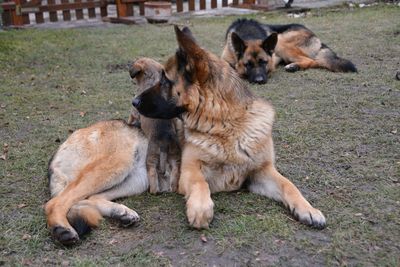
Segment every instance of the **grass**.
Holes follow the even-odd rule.
[[[215,194],[215,218],[209,230],[196,231],[189,228],[185,219],[183,198],[177,194],[142,195],[119,200],[137,211],[143,219],[138,228],[121,229],[111,221],[106,221],[76,247],[67,248],[54,243],[46,227],[42,206],[49,198],[46,176],[47,163],[52,154],[71,131],[101,120],[116,118],[127,118],[134,89],[124,65],[136,57],[147,56],[163,61],[176,49],[172,26],[143,26],[54,30],[29,29],[0,32],[0,145],[8,144],[7,160],[0,160],[0,265],[62,265],[85,266],[134,265],[190,265],[321,266],[398,266],[400,262],[400,186],[400,82],[393,77],[400,68],[399,6],[380,5],[368,8],[312,11],[313,15],[298,19],[288,18],[282,13],[253,15],[258,20],[271,23],[304,23],[340,55],[353,61],[358,66],[359,74],[332,73],[320,69],[287,74],[281,67],[266,85],[250,86],[258,95],[272,101],[277,112],[274,134],[278,169],[296,184],[310,201],[327,215],[328,227],[320,231],[296,223],[281,205],[263,197],[243,192]],[[220,54],[226,28],[237,17],[190,19],[191,27],[199,42],[211,51]],[[207,242],[200,241],[203,234]]]

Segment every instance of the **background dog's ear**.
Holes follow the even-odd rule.
[[[202,83],[206,80],[209,74],[208,57],[207,52],[200,47],[196,42],[190,30],[186,27],[181,30],[175,25],[174,29],[175,29],[176,36],[179,47],[177,54],[178,64],[184,68],[185,76],[188,82],[192,83],[195,79]]]
[[[269,54],[272,55],[273,51],[274,50],[278,40],[278,36],[277,33],[274,32],[264,40],[262,44],[263,49]]]
[[[234,49],[239,60],[242,57],[246,48],[246,46],[244,42],[239,36],[239,35],[234,32],[232,32],[231,35],[231,41]]]
[[[133,62],[129,67],[129,73],[131,78],[134,79],[138,74],[142,72],[142,67],[138,64],[135,63],[137,62]]]

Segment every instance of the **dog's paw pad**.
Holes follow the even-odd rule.
[[[56,240],[65,245],[71,245],[76,243],[79,241],[79,237],[77,233],[74,231],[61,226],[54,226],[52,230],[52,235]]]
[[[299,64],[298,66],[296,63],[292,63],[290,64],[289,64],[285,66],[285,70],[288,72],[295,72],[300,70]]]

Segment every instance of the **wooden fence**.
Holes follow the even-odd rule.
[[[3,10],[2,19],[3,26],[20,26],[32,23],[40,24],[45,22],[44,13],[48,12],[49,22],[56,22],[60,20],[65,21],[70,21],[73,13],[76,20],[80,20],[84,19],[84,12],[88,18],[104,17],[108,16],[107,5],[116,5],[117,18],[137,16],[144,16],[145,2],[149,0],[33,0],[29,1],[25,0],[13,0],[1,3],[0,6]],[[206,6],[206,0],[187,0],[187,4],[182,0],[175,0],[173,11],[174,10],[179,13],[189,11],[212,9],[228,6],[228,0],[211,0],[209,6]],[[231,6],[242,6],[254,4],[254,0],[233,0]],[[96,13],[96,8],[100,9],[100,13]],[[62,16],[57,15],[58,12],[62,12]],[[136,15],[134,6],[137,6],[136,11]],[[29,15],[34,13],[34,19],[32,19],[33,15]]]

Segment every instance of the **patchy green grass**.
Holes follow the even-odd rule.
[[[321,69],[287,74],[281,67],[265,86],[251,86],[257,94],[270,100],[275,106],[277,113],[274,135],[279,170],[291,179],[314,205],[327,215],[328,227],[321,231],[308,228],[294,221],[280,204],[247,192],[215,194],[215,218],[209,230],[196,231],[189,228],[185,219],[183,198],[175,194],[150,195],[145,194],[120,200],[142,216],[142,223],[136,228],[122,229],[107,220],[76,247],[66,248],[53,242],[46,228],[42,206],[49,198],[46,176],[47,160],[72,130],[86,126],[96,121],[114,118],[127,118],[133,89],[124,65],[136,57],[147,56],[164,61],[176,48],[172,26],[143,26],[57,30],[39,30],[31,29],[0,32],[0,145],[9,144],[7,160],[0,160],[0,265],[71,265],[76,266],[153,265],[242,265],[319,266],[324,265],[399,266],[400,244],[400,82],[394,79],[396,71],[400,70],[400,8],[392,5],[381,5],[373,8],[312,11],[314,15],[299,19],[288,18],[283,14],[260,14],[252,17],[268,23],[304,23],[341,56],[351,59],[358,66],[359,74],[331,73]],[[222,51],[225,30],[235,17],[190,20],[193,32],[203,46],[218,54]],[[200,241],[203,234],[207,242]]]

